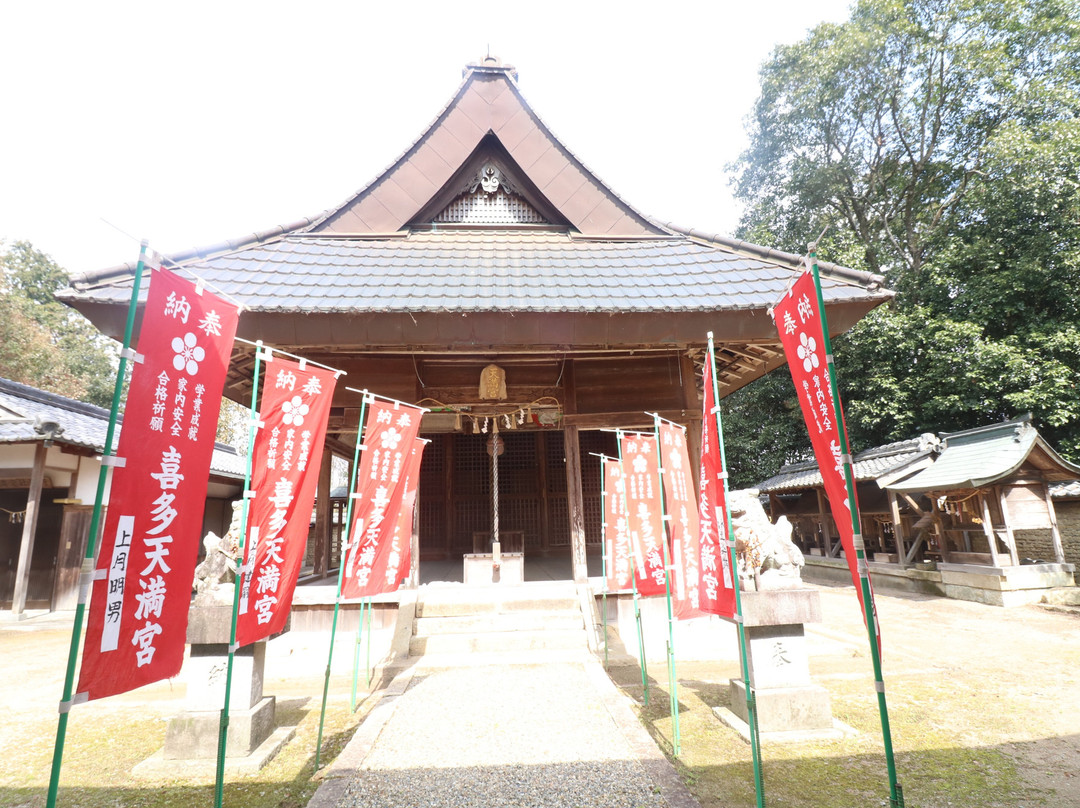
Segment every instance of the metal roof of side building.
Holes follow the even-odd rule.
[[[41,441],[51,437],[40,430],[40,426],[48,422],[56,423],[61,430],[52,434],[52,442],[92,450],[99,453],[103,451],[110,415],[106,409],[0,377],[0,444],[15,444]],[[216,441],[211,463],[211,472],[220,477],[243,479],[245,475],[244,458],[231,446]],[[118,440],[118,431],[113,443]]]
[[[1040,435],[1028,414],[1006,422],[950,433],[926,433],[917,438],[873,448],[853,457],[853,470],[857,481],[876,481],[881,488],[912,493],[977,488],[1008,477],[1030,458],[1051,480],[1051,495],[1057,497],[1080,496],[1080,482],[1067,479],[1080,476],[1080,467],[1059,456]],[[764,493],[778,493],[822,486],[823,482],[815,460],[782,466],[780,472],[757,486]]]

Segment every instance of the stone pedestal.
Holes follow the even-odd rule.
[[[200,776],[213,769],[217,757],[221,710],[224,704],[231,625],[232,603],[221,601],[192,605],[189,615],[187,638],[192,650],[184,668],[187,690],[183,711],[169,720],[163,749],[135,769],[136,776],[156,777],[164,772]],[[237,649],[234,655],[230,700],[229,723],[226,739],[226,768],[234,772],[251,773],[262,767],[295,734],[295,728],[276,729],[275,697],[262,695],[266,646],[265,640]]]
[[[524,582],[524,553],[507,553],[500,553],[500,564],[497,571],[494,567],[492,553],[477,553],[464,555],[464,573],[463,582],[467,585],[520,584]]]
[[[762,740],[803,740],[813,738],[841,737],[847,730],[832,719],[829,693],[810,679],[804,624],[821,621],[820,597],[816,591],[809,589],[783,589],[769,591],[740,593],[746,635],[750,681],[756,696],[758,727]],[[745,684],[740,678],[730,681],[730,710],[715,707],[714,712],[727,723],[745,733],[748,721]]]

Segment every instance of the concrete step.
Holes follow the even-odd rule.
[[[587,649],[587,638],[583,628],[539,631],[504,631],[476,634],[438,634],[426,636],[414,636],[409,643],[410,656],[419,656],[431,654],[511,653],[544,651]]]
[[[563,610],[559,611],[517,612],[511,613],[470,615],[450,617],[421,617],[414,622],[414,636],[428,636],[448,634],[475,634],[497,632],[562,630],[582,629],[584,626],[580,611]]]
[[[419,593],[417,608],[417,617],[454,617],[474,615],[484,615],[539,611],[570,611],[579,609],[576,590],[573,585],[559,584],[531,584],[501,588],[468,587],[426,588]]]
[[[534,665],[558,663],[579,663],[588,661],[593,658],[586,647],[581,648],[538,651],[450,653],[430,653],[410,659],[410,665],[416,670],[433,670],[450,668],[496,666],[503,668],[514,665]]]

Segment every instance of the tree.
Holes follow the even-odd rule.
[[[0,376],[74,398],[107,407],[111,404],[115,375],[116,347],[79,314],[55,299],[55,291],[68,285],[68,276],[49,256],[37,250],[28,242],[16,241],[0,255]]]
[[[837,363],[854,450],[927,432],[961,429],[1032,411],[1037,424],[1064,454],[1080,460],[1080,185],[1080,7],[1075,0],[1008,0],[994,5],[975,0],[861,0],[846,24],[818,26],[803,42],[779,48],[761,71],[762,90],[751,125],[751,145],[737,164],[736,192],[749,205],[738,235],[800,252],[827,226],[818,254],[835,262],[884,274],[898,296],[836,342]],[[774,390],[759,382],[744,391],[741,406],[780,417]],[[772,455],[787,456],[793,451],[785,440]],[[771,464],[759,469],[758,480],[776,470]]]

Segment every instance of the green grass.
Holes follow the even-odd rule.
[[[987,701],[972,697],[965,687],[945,687],[939,680],[906,682],[901,696],[893,697],[889,707],[896,766],[906,805],[927,808],[974,806],[989,808],[1055,804],[1050,793],[1038,793],[1022,781],[1018,761],[1005,745],[988,740],[1009,732],[1013,721],[1023,720],[1024,706],[1002,705],[1002,709],[986,710]],[[855,729],[858,735],[836,741],[790,744],[762,743],[762,770],[767,805],[800,808],[862,808],[889,805],[889,787],[876,695],[868,678],[837,678],[820,681],[830,691],[834,717]],[[755,805],[752,757],[749,744],[715,717],[711,708],[728,705],[728,678],[739,675],[734,665],[680,666],[680,731],[682,755],[674,762],[685,783],[704,808],[731,808]],[[651,668],[650,704],[639,708],[640,719],[664,751],[672,758],[672,722],[669,711],[666,667]],[[613,671],[613,679],[638,702],[643,694],[638,669]]]
[[[148,715],[127,707],[73,711],[67,735],[57,804],[68,808],[107,808],[135,806],[147,808],[181,808],[213,804],[214,786],[213,777],[199,781],[165,779],[154,781],[134,780],[131,769],[163,746],[166,722],[163,715]],[[318,727],[320,697],[279,701],[276,720],[280,726],[297,726],[297,735],[259,774],[247,778],[227,776],[223,802],[232,808],[303,808],[320,784],[314,776],[314,756]],[[0,767],[0,805],[15,808],[38,808],[45,805],[56,729],[55,719],[21,718],[18,743],[4,743],[5,766]],[[365,713],[365,705],[350,715],[347,698],[337,696],[328,703],[323,739],[322,764],[330,762],[341,752]]]

